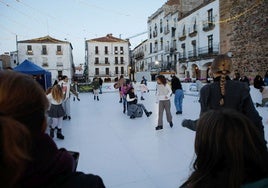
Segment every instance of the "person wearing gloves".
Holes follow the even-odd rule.
[[[209,110],[215,110],[225,108],[233,109],[247,116],[254,124],[260,132],[265,142],[264,132],[264,128],[262,122],[262,118],[258,112],[255,108],[254,104],[250,95],[250,91],[249,87],[245,84],[241,82],[235,81],[230,79],[229,75],[232,71],[232,61],[230,57],[224,54],[222,54],[217,56],[214,60],[211,65],[211,73],[213,74],[213,78],[214,82],[206,85],[201,88],[200,93],[200,102],[201,110],[200,115]],[[190,129],[196,131],[196,124],[197,120],[186,119],[182,121],[182,126]]]

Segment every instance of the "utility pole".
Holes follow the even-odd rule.
[[[16,52],[17,54],[16,55],[17,65],[19,65],[19,59],[18,54],[19,56],[18,52],[19,54],[18,49],[18,43],[17,34],[16,36]]]

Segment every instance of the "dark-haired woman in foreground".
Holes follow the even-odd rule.
[[[268,154],[267,147],[263,141],[261,133],[246,116],[234,110],[222,109],[224,110],[219,110],[209,111],[201,115],[201,116],[197,123],[197,126],[195,142],[195,151],[196,157],[193,166],[193,172],[181,188],[260,188],[264,188],[268,187]]]

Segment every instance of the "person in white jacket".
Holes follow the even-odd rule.
[[[158,123],[157,127],[155,127],[156,130],[160,130],[163,129],[163,114],[164,110],[166,111],[166,115],[167,121],[168,121],[171,128],[173,127],[172,117],[171,112],[171,107],[170,98],[172,94],[172,91],[170,86],[168,85],[167,80],[164,75],[159,75],[157,78],[157,85],[156,89],[157,89],[156,93],[158,102]]]
[[[64,97],[62,105],[66,114],[65,115],[63,118],[63,120],[67,119],[68,117],[69,121],[71,119],[70,112],[70,83],[68,78],[65,74],[62,78],[62,80],[61,80],[57,83],[61,86]]]

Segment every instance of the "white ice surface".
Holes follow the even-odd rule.
[[[175,115],[175,109],[172,96],[171,103],[171,107],[174,125],[171,129],[164,114],[164,129],[156,132],[158,106],[155,96],[155,91],[152,90],[148,93],[144,94],[145,100],[141,101],[152,114],[149,118],[144,115],[140,118],[130,119],[123,111],[122,103],[119,103],[119,96],[118,92],[107,92],[100,95],[100,101],[93,101],[93,93],[81,93],[80,96],[81,101],[71,101],[71,120],[65,120],[63,123],[63,133],[66,139],[62,140],[54,139],[59,148],[63,147],[69,150],[81,152],[77,171],[95,174],[101,176],[107,188],[177,188],[186,179],[190,172],[192,162],[194,158],[194,142],[195,132],[181,126],[181,121],[186,118],[189,119],[196,119],[199,115],[200,107],[197,101],[198,97],[193,95],[185,95],[183,103],[183,115]],[[257,109],[262,117],[265,128],[266,141],[268,136],[268,108],[259,108]],[[260,94],[255,88],[251,89],[253,102],[260,102],[261,98]],[[149,83],[151,89],[155,89],[155,82]],[[139,92],[136,93],[140,96]]]

